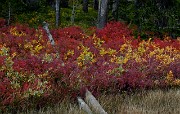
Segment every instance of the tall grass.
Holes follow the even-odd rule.
[[[102,106],[108,113],[109,114],[180,114],[180,90],[176,89],[171,89],[169,90],[154,90],[144,91],[128,94],[130,93],[122,93],[118,95],[112,95],[104,94],[98,97],[98,100]],[[86,114],[86,113],[79,109],[78,104],[74,103],[72,103],[68,100],[67,100],[53,107],[47,107],[38,111],[33,110],[21,113],[20,114],[68,114]]]

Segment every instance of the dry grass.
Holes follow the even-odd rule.
[[[103,108],[109,113],[107,114],[180,114],[180,90],[178,89],[170,89],[172,90],[164,91],[160,90],[146,91],[136,93],[129,95],[126,94],[126,93],[119,95],[103,95],[100,97],[98,99]],[[86,113],[79,109],[79,108],[77,104],[73,104],[67,101],[66,102],[62,102],[62,103],[52,108],[42,109],[37,112],[32,110],[27,112],[28,113],[20,113],[23,114],[70,114],[86,114]]]
[[[180,90],[173,90],[165,91],[159,90],[155,90],[153,91],[144,92],[133,94],[135,95],[128,95],[122,96],[124,95],[118,96],[102,96],[99,101],[101,101],[102,106],[103,104],[104,109],[108,111],[109,114],[180,114]],[[108,100],[107,101],[103,99],[107,99],[108,97]]]
[[[63,102],[59,104],[54,107],[49,107],[42,109],[38,110],[40,111],[32,110],[26,112],[18,113],[19,114],[87,114],[85,113],[81,110],[79,108],[77,104],[73,104],[69,102]]]

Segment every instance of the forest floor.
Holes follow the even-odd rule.
[[[114,95],[110,95],[104,94],[97,98],[100,103],[104,109],[108,114],[180,114],[180,90],[176,89],[165,90],[161,90],[157,89],[159,90],[153,90],[138,92],[132,94],[122,93],[124,94]],[[19,114],[36,114],[34,113],[41,114],[86,114],[84,111],[79,108],[78,104],[70,102],[70,101],[67,100],[59,104],[54,107],[47,107],[38,111],[32,110],[25,112]]]

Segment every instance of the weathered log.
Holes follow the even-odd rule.
[[[84,102],[84,100],[79,97],[77,97],[77,98],[80,108],[86,112],[88,113],[86,114],[93,114],[91,110],[88,105]]]
[[[56,45],[55,44],[54,40],[50,32],[48,26],[50,25],[44,21],[43,24],[43,28],[45,29],[49,39],[52,46]]]
[[[89,106],[93,108],[96,113],[101,114],[107,114],[107,112],[105,112],[105,111],[96,99],[91,93],[92,92],[90,92],[87,90],[86,89],[85,100]]]

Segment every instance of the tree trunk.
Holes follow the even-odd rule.
[[[98,10],[98,0],[93,0],[93,8],[96,10]]]
[[[60,4],[62,5],[59,5],[63,8],[68,8],[68,4],[69,6],[68,1],[69,0],[61,0]]]
[[[89,0],[83,0],[83,10],[86,14],[88,11],[88,4]]]
[[[8,22],[7,20],[8,24],[7,22],[8,26],[10,25],[11,15],[11,3],[9,1],[8,6]]]
[[[60,17],[60,0],[56,0],[56,27],[60,26],[59,25]]]
[[[112,13],[113,16],[116,21],[118,20],[118,13],[119,1],[121,0],[113,0]]]
[[[69,4],[68,5],[68,0],[60,0],[60,7],[63,8],[68,8]],[[46,5],[48,6],[52,6],[50,7],[55,8],[55,2],[57,1],[53,0],[46,0]]]
[[[76,3],[77,5],[76,0],[73,0],[73,7],[71,17],[71,24],[74,24],[75,15],[76,5]]]
[[[135,6],[135,22],[138,26],[138,33],[142,32],[141,31],[141,23],[139,17],[140,19],[139,14],[138,7],[139,9],[141,5],[139,1],[140,0],[135,0],[134,4]]]
[[[104,26],[105,26],[107,22],[107,18],[108,4],[108,0],[99,0],[98,16],[98,21],[97,28],[100,29],[104,28]]]

